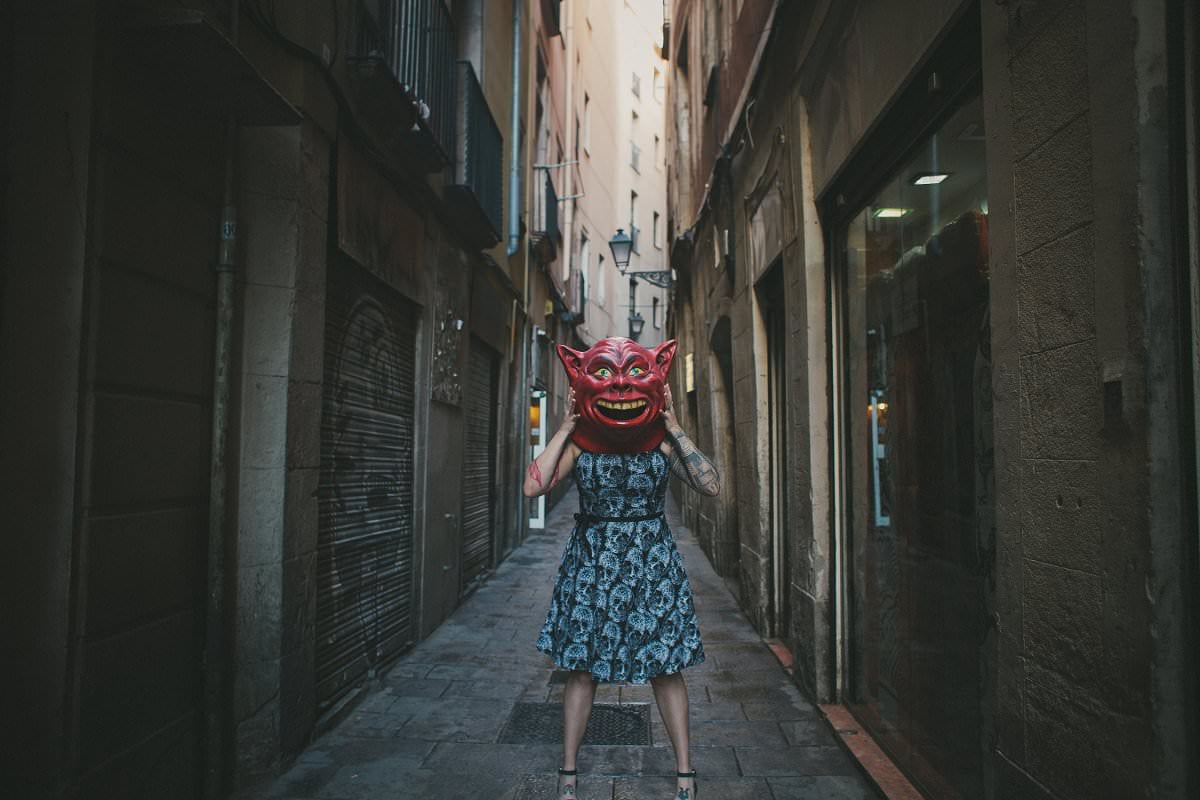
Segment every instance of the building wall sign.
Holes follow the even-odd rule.
[[[419,279],[424,239],[422,218],[397,194],[395,188],[342,136],[338,142],[337,165],[337,232],[339,248],[374,274],[415,300],[420,301]]]
[[[778,176],[772,176],[766,184],[750,216],[749,225],[749,246],[751,274],[757,277],[769,266],[783,250],[783,196],[781,182]]]

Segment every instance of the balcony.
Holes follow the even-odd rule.
[[[535,216],[532,239],[532,243],[542,263],[549,263],[556,258],[558,245],[562,238],[558,220],[558,197],[547,169],[537,171],[543,183],[543,191],[535,194]]]
[[[426,172],[436,172],[451,162],[455,132],[455,36],[452,21],[442,0],[360,0],[355,5],[353,48],[348,60],[360,110],[389,147],[408,156]]]
[[[489,108],[481,86],[469,61],[458,61],[457,148],[455,154],[455,184],[447,188],[447,198],[464,223],[464,230],[476,245],[483,249],[493,246],[500,241],[503,222],[503,136]]]

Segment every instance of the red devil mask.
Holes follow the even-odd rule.
[[[580,416],[571,438],[585,450],[602,453],[643,452],[651,450],[660,444],[666,433],[661,415],[667,378],[677,346],[675,339],[668,341],[651,350],[641,346],[632,340],[620,337],[603,339],[582,353],[560,344],[556,347],[575,393],[576,409]]]

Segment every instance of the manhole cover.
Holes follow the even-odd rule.
[[[647,746],[651,745],[649,704],[596,704],[593,708],[583,740],[584,744],[605,745]],[[501,733],[498,742],[504,744],[556,744],[562,742],[562,705],[558,703],[518,703]]]

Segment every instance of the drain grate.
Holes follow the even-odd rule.
[[[583,744],[600,745],[648,746],[651,742],[649,704],[606,704],[596,703],[593,708],[583,740]],[[555,744],[562,742],[562,705],[558,703],[518,703],[497,740],[503,744]]]

